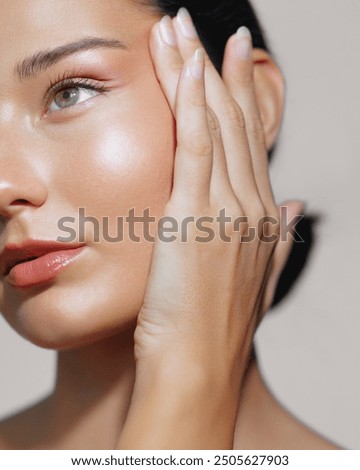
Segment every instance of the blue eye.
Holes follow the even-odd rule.
[[[105,93],[108,89],[87,79],[78,79],[70,78],[57,83],[50,88],[47,94],[47,102],[49,103],[48,112],[50,113],[74,106],[102,93]]]
[[[67,88],[57,92],[49,108],[50,113],[51,112],[78,104],[92,97],[97,95],[99,92],[81,87],[74,87],[72,88]]]

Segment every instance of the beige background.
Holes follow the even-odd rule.
[[[317,231],[317,245],[304,273],[290,296],[266,317],[256,335],[257,351],[266,381],[278,400],[304,422],[345,448],[360,449],[360,345],[359,341],[360,323],[359,275],[360,255],[358,240],[360,225],[358,212],[360,159],[359,126],[360,100],[360,4],[359,0],[332,1],[324,0],[253,0],[266,27],[271,45],[286,76],[287,86],[287,106],[280,143],[271,170],[276,197],[279,203],[291,197],[307,201],[307,212],[324,214]],[[49,392],[54,380],[55,353],[32,346],[13,332],[0,318],[0,419]]]

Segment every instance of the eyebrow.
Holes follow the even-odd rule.
[[[99,48],[113,48],[128,49],[128,47],[122,42],[116,39],[110,39],[95,37],[85,37],[73,42],[61,45],[52,49],[47,49],[41,50],[24,59],[15,66],[14,72],[15,76],[21,80],[32,77],[54,65],[61,60],[69,56],[79,52],[91,50]]]

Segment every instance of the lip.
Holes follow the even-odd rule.
[[[86,245],[82,243],[68,243],[40,240],[26,240],[20,244],[7,244],[0,255],[0,269],[8,282],[16,287],[29,287],[47,282],[53,279],[64,269],[75,260]]]

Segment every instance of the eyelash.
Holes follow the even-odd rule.
[[[45,95],[45,101],[47,108],[58,92],[64,90],[68,88],[79,87],[87,89],[94,90],[104,94],[109,91],[109,88],[94,81],[90,78],[77,78],[73,76],[78,72],[73,71],[71,72],[65,72],[57,77],[56,79],[50,81],[48,86],[48,90]],[[56,111],[62,111],[61,109]],[[73,106],[68,107],[72,108]]]

